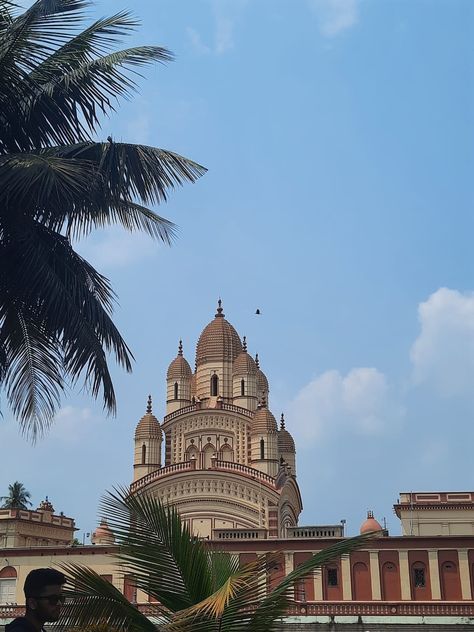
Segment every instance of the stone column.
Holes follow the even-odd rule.
[[[401,587],[401,600],[411,600],[411,590],[410,575],[408,559],[408,551],[401,550],[399,553],[400,575]]]
[[[471,587],[469,569],[468,551],[465,549],[458,549],[459,565],[459,569],[461,585],[462,596],[463,600],[471,600],[473,597]]]
[[[370,563],[370,571],[371,581],[372,599],[375,600],[381,600],[381,587],[379,566],[378,551],[369,551]]]
[[[352,600],[351,574],[350,571],[350,561],[349,557],[343,557],[341,560],[341,573],[342,577],[343,599],[344,601],[348,600]]]
[[[439,572],[438,555],[437,550],[428,550],[429,565],[430,581],[431,585],[432,597],[433,600],[441,600],[441,593]]]

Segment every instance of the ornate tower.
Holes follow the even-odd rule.
[[[179,340],[178,354],[169,366],[167,373],[167,403],[166,410],[167,414],[191,404],[192,372],[189,364],[183,355],[183,350],[182,341]]]
[[[196,395],[201,401],[219,397],[227,402],[231,402],[233,395],[233,384],[232,380],[233,364],[238,355],[242,352],[242,345],[239,335],[231,324],[226,320],[223,311],[222,302],[219,298],[217,311],[214,320],[209,323],[202,332],[197,344],[196,355]]]
[[[253,467],[273,477],[276,477],[279,469],[277,424],[274,416],[268,409],[264,401],[258,408],[254,416],[251,426],[250,436],[251,448],[251,463]]]
[[[252,357],[248,354],[247,349],[246,337],[244,335],[243,342],[243,350],[237,357],[233,364],[233,372],[232,376],[233,382],[233,403],[249,410],[256,410],[257,406],[257,367]]]
[[[194,375],[184,357],[181,341],[176,359],[171,362],[167,374],[167,412],[161,426],[151,412],[151,402],[136,431],[134,481],[131,485],[131,493],[150,493],[175,506],[196,535],[213,539],[225,537],[256,537],[278,537],[289,526],[294,526],[302,509],[301,499],[293,468],[280,464],[280,458],[288,453],[279,449],[279,434],[275,419],[268,407],[268,380],[248,352],[245,337],[242,343],[236,329],[226,320],[220,299],[215,317],[202,331],[197,344]],[[165,436],[165,468],[160,466],[161,430]],[[251,534],[228,535],[241,530],[250,530]]]
[[[134,481],[135,481],[161,468],[161,457],[162,431],[158,421],[152,412],[152,399],[149,395],[145,414],[141,419],[136,427],[135,436],[134,467]]]
[[[296,465],[295,444],[292,436],[286,429],[284,415],[282,412],[280,422],[280,429],[278,432],[278,450],[280,461],[284,462],[281,464],[286,464],[292,474],[296,476]]]

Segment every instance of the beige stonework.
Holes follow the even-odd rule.
[[[215,317],[203,330],[196,346],[196,372],[192,373],[180,343],[177,356],[172,360],[167,373],[167,414],[160,424],[153,415],[150,404],[135,433],[133,493],[150,493],[175,506],[197,536],[214,540],[215,530],[264,529],[268,538],[285,537],[287,528],[296,526],[303,505],[296,480],[296,466],[294,442],[286,427],[278,430],[275,418],[268,407],[268,383],[256,361],[248,354],[245,338],[243,344],[237,331],[224,317],[220,302]]]

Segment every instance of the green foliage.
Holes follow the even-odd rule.
[[[155,624],[140,612],[111,584],[91,569],[71,564],[63,566],[75,589],[71,591],[72,601],[65,610],[61,624],[68,628],[93,625],[99,622],[127,631],[150,630],[158,629],[169,632],[271,632],[276,629],[277,621],[284,614],[298,582],[319,570],[324,565],[366,544],[371,535],[342,540],[316,554],[283,579],[272,591],[268,592],[268,576],[277,559],[276,554],[261,555],[255,561],[240,567],[237,556],[215,551],[210,544],[194,538],[173,507],[163,505],[150,495],[131,495],[125,488],[108,495],[104,500],[101,510],[107,517],[118,547],[117,559],[124,574],[133,577],[136,588],[157,601]],[[157,629],[156,620],[161,621]]]
[[[131,371],[133,356],[111,319],[115,296],[108,280],[76,253],[71,242],[98,228],[119,224],[129,231],[141,231],[170,245],[175,235],[175,226],[148,207],[166,201],[169,191],[185,182],[193,182],[206,171],[203,167],[170,151],[147,146],[94,140],[100,129],[100,119],[114,110],[119,98],[128,97],[135,90],[137,71],[146,64],[170,62],[172,54],[162,47],[144,46],[115,50],[121,38],[135,29],[138,23],[129,12],[120,12],[80,29],[90,0],[38,0],[22,14],[13,3],[0,0],[0,381],[15,416],[19,419],[22,428],[33,440],[50,425],[65,389],[81,380],[94,398],[102,395],[105,410],[114,414],[117,403],[108,365],[109,354],[127,371]]]
[[[4,496],[0,497],[0,502],[3,501],[2,508],[5,509],[20,509],[27,510],[32,504],[30,500],[31,496],[30,492],[26,490],[23,484],[17,481],[8,486],[8,496]]]

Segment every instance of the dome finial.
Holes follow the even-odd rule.
[[[281,415],[280,424],[280,428],[281,430],[285,430],[285,423],[284,414],[282,411]]]
[[[183,356],[183,346],[181,338],[179,341],[178,354],[179,356]]]
[[[147,403],[146,414],[151,414],[152,412],[152,398],[150,394],[148,397]]]
[[[257,368],[260,368],[259,361],[259,357],[257,352],[255,356],[255,361]]]
[[[243,351],[246,352],[247,352],[247,345],[246,336],[243,336]]]
[[[217,312],[215,315],[215,317],[222,317],[226,316],[223,314],[222,301],[220,297],[218,300],[218,305]]]

